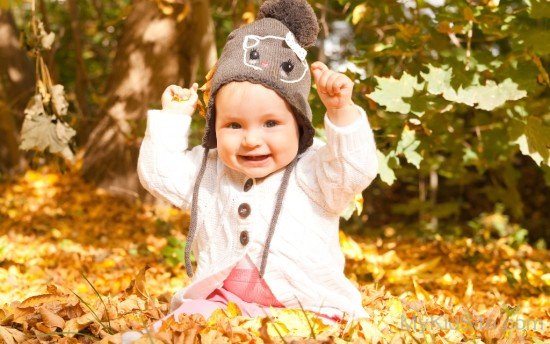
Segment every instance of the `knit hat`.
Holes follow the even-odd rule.
[[[215,100],[217,92],[227,83],[246,81],[262,85],[272,90],[285,99],[292,109],[300,131],[298,154],[302,153],[312,145],[315,132],[311,122],[312,114],[308,101],[311,85],[311,77],[306,58],[307,53],[305,49],[315,43],[319,30],[317,19],[313,10],[306,0],[267,0],[260,7],[256,21],[235,30],[230,33],[213,73],[207,76],[209,86],[207,103],[205,131],[202,144],[205,149],[202,164],[194,188],[191,212],[191,220],[185,254],[186,271],[189,277],[193,275],[189,256],[192,242],[196,229],[197,205],[199,186],[205,170],[209,150],[217,147],[215,124],[216,113]],[[264,273],[270,244],[291,172],[297,160],[296,158],[286,168],[277,196],[276,204],[266,240],[260,272],[261,277]]]

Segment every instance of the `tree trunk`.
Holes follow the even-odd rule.
[[[194,80],[200,61],[204,70],[209,70],[213,65],[212,50],[215,54],[215,42],[208,1],[193,1],[191,11],[183,21],[178,23],[176,19],[177,13],[172,16],[165,15],[160,12],[155,2],[148,0],[136,0],[127,18],[107,88],[108,99],[102,112],[104,116],[91,133],[85,147],[82,171],[83,177],[112,193],[134,198],[147,193],[140,186],[136,171],[137,158],[142,133],[136,129],[143,123],[147,109],[153,104],[158,104],[163,90],[170,84],[190,85]]]
[[[22,48],[19,41],[19,35],[10,9],[0,9],[0,139],[0,172],[4,172],[12,169],[16,167],[22,167],[23,161],[18,148],[19,129],[23,120],[23,111],[34,90],[35,81],[34,76],[33,67],[25,52]]]
[[[89,107],[87,97],[88,83],[88,77],[83,57],[83,51],[81,35],[82,29],[80,25],[78,8],[76,0],[68,0],[68,6],[71,19],[72,41],[76,59],[76,75],[75,90],[80,116],[87,119],[90,115]]]

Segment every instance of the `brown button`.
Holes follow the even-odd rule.
[[[249,216],[251,211],[250,205],[246,203],[242,203],[238,208],[238,214],[239,214],[241,218],[245,218]]]
[[[250,190],[253,185],[253,178],[252,180],[251,178],[247,180],[244,185],[244,191],[246,192]]]
[[[248,231],[245,230],[240,233],[240,241],[243,246],[248,244],[249,240],[249,238]]]

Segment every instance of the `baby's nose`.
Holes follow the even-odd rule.
[[[270,64],[266,61],[261,61],[261,66],[265,68],[266,67]]]
[[[243,141],[243,145],[248,146],[256,146],[260,145],[262,141],[259,135],[258,135],[255,133],[251,132],[246,134]]]

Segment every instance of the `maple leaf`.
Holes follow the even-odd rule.
[[[379,174],[382,181],[391,186],[396,179],[395,173],[391,167],[390,168],[390,163],[394,162],[393,163],[398,166],[399,162],[395,155],[395,151],[391,151],[388,155],[384,155],[381,151],[377,150],[377,156],[379,164]]]
[[[55,117],[48,115],[44,109],[40,95],[35,95],[29,102],[25,111],[25,117],[21,132],[21,140],[20,148],[24,150],[36,149],[41,150],[47,149],[52,153],[58,153],[68,160],[73,161],[74,155],[68,144],[70,140],[77,132]]]
[[[423,158],[416,150],[420,144],[420,141],[415,139],[415,131],[409,129],[406,125],[401,135],[401,140],[399,141],[395,151],[396,154],[403,154],[408,162],[414,165],[418,169]]]
[[[374,92],[366,95],[368,97],[380,105],[385,106],[387,111],[394,112],[398,112],[404,114],[410,113],[412,107],[402,99],[412,97],[415,91],[422,90],[424,86],[423,82],[419,83],[416,77],[404,72],[400,79],[391,78],[376,77],[378,84]]]
[[[550,167],[550,127],[546,126],[540,118],[529,116],[524,122],[516,121],[512,121],[511,134],[513,142],[518,145],[522,154],[529,156],[539,165],[545,164]]]

